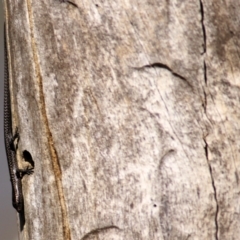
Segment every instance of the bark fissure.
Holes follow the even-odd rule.
[[[201,19],[201,23],[203,35],[203,52],[200,54],[205,55],[206,51],[207,51],[206,46],[206,31],[204,23],[204,9],[203,5],[202,0],[199,0],[200,7]],[[207,67],[205,59],[205,56],[203,56],[203,70],[205,87],[207,86]],[[203,88],[204,100],[203,109],[204,107],[204,112],[206,115],[207,109],[207,95],[205,89],[205,88]]]
[[[60,2],[63,2],[68,3],[72,5],[77,8],[79,8],[77,4],[71,1],[67,0],[60,0]]]
[[[200,6],[201,19],[201,23],[203,35],[203,53],[202,51],[203,59],[203,67],[204,83],[205,85],[203,90],[204,98],[204,105],[203,103],[204,112],[207,116],[207,94],[205,88],[207,88],[208,81],[207,76],[207,66],[205,58],[205,55],[207,51],[207,47],[206,40],[207,39],[205,26],[204,21],[204,8],[202,0],[199,0]],[[206,138],[208,136],[202,137],[205,144],[204,148],[206,157],[207,163],[209,170],[211,180],[213,191],[214,197],[216,204],[216,210],[214,219],[215,223],[215,239],[218,240],[218,228],[219,230],[218,222],[219,206],[217,196],[217,191],[214,178],[213,173],[212,167],[209,160],[208,149],[209,148],[208,145]]]
[[[82,240],[87,240],[89,238],[90,240],[90,236],[92,238],[95,234],[96,238],[100,232],[106,231],[111,229],[115,229],[120,230],[119,227],[118,227],[114,225],[110,225],[112,226],[108,226],[104,227],[91,230],[90,232],[84,235],[81,239]]]
[[[201,21],[202,30],[203,34],[203,52],[202,54],[206,53],[206,31],[204,23],[204,10],[202,0],[199,0],[200,4]]]
[[[209,170],[211,180],[213,189],[214,197],[216,204],[215,221],[215,229],[216,227],[215,235],[215,239],[218,240],[218,220],[219,206],[217,196],[217,192],[215,183],[213,175],[212,167],[209,160],[208,153],[208,144],[205,136],[203,139],[203,140],[205,144],[204,148],[207,162]]]
[[[207,105],[207,96],[205,90],[203,90],[204,97],[204,101],[203,106],[204,112],[206,115]]]
[[[189,87],[193,88],[193,87],[186,78],[181,75],[178,73],[174,71],[167,65],[163,63],[157,62],[155,63],[154,63],[142,66],[143,67],[134,67],[134,69],[141,70],[147,68],[159,68],[167,70],[174,76],[186,82]]]
[[[203,66],[204,64],[204,80],[206,87],[207,85],[207,68],[206,63],[204,58]]]

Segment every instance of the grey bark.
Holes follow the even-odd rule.
[[[240,239],[239,200],[240,141],[239,110],[240,89],[239,54],[239,1],[224,1],[186,0],[164,1],[160,0],[104,1],[74,0],[78,7],[70,3],[56,0],[27,1],[5,0],[8,43],[10,49],[9,58],[14,126],[18,126],[21,138],[18,151],[19,166],[24,164],[20,153],[26,149],[32,154],[35,165],[35,175],[23,179],[25,203],[25,223],[20,231],[20,239],[88,240],[93,239],[161,239],[215,239]]]

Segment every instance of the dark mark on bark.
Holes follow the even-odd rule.
[[[203,90],[204,98],[203,107],[205,115],[207,111],[207,98],[205,90]]]
[[[62,2],[68,3],[72,5],[77,8],[78,8],[78,5],[75,3],[71,1],[67,0],[59,0]]]
[[[205,60],[204,61],[204,77],[205,85],[207,85],[207,68]]]
[[[147,68],[158,68],[165,69],[171,72],[172,75],[178,78],[179,78],[187,83],[189,87],[193,88],[191,84],[190,84],[186,78],[172,70],[168,65],[158,62],[157,62],[155,63],[154,63],[142,66],[143,67],[133,67],[134,69],[141,70]]]
[[[207,162],[208,166],[211,179],[214,195],[214,197],[216,204],[215,221],[215,229],[216,227],[215,235],[215,239],[218,240],[218,231],[219,227],[218,226],[218,220],[219,206],[217,198],[217,192],[214,179],[212,169],[212,167],[209,161],[208,154],[208,144],[206,138],[208,136],[205,136],[204,135],[203,140],[205,144],[204,148]]]
[[[108,226],[100,228],[95,229],[84,235],[81,239],[82,240],[87,240],[89,237],[89,239],[93,237],[95,234],[97,238],[97,236],[100,232],[105,231],[111,229],[115,229],[120,230],[117,226],[114,225]]]
[[[206,53],[206,32],[204,22],[204,10],[202,0],[199,0],[200,4],[201,21],[201,22],[203,34],[203,52],[202,54]]]

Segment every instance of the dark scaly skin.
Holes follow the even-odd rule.
[[[16,150],[14,144],[14,139],[19,139],[19,135],[17,129],[14,135],[13,134],[12,129],[11,106],[10,91],[9,86],[9,82],[8,59],[7,53],[6,34],[6,29],[4,24],[4,52],[5,56],[4,71],[4,133],[5,147],[8,163],[11,183],[12,185],[12,203],[14,208],[19,212],[21,212],[23,208],[23,200],[22,185],[21,180],[24,175],[33,173],[33,169],[29,169],[23,170],[19,169],[18,166],[16,156]]]

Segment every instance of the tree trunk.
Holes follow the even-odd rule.
[[[239,239],[240,234],[239,181],[240,164],[239,160],[240,116],[239,101],[240,97],[239,62],[239,13],[240,5],[239,1],[187,0],[163,1],[159,0],[107,1],[74,0],[62,3],[58,0],[26,1],[5,0],[5,5],[13,116],[14,127],[18,126],[21,138],[18,149],[19,165],[26,166],[20,154],[25,150],[30,152],[35,163],[34,175],[23,178],[25,206],[25,216],[19,215],[20,239],[53,239],[64,240],[121,239],[136,240],[211,239],[220,240]]]

